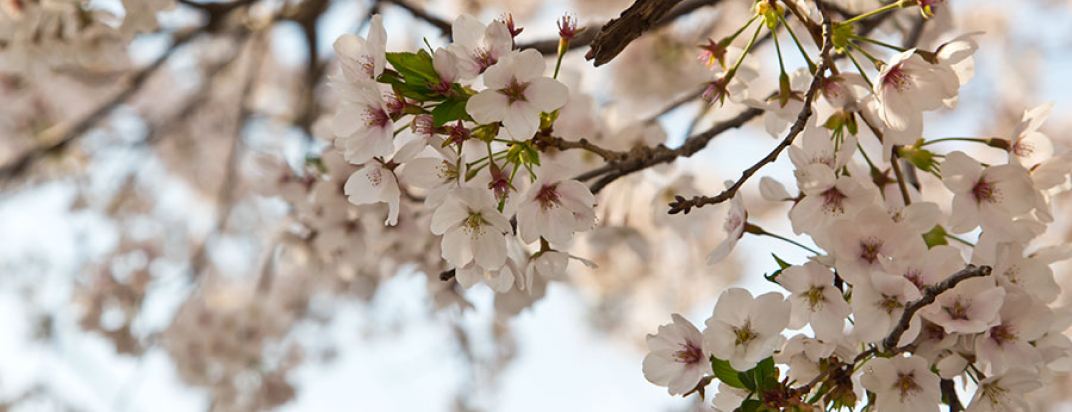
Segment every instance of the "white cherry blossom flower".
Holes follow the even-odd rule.
[[[403,165],[402,175],[408,183],[415,187],[427,190],[424,203],[426,207],[436,207],[442,203],[450,191],[461,187],[465,165],[459,163],[457,153],[450,150],[440,150],[441,157],[421,157],[410,160]]]
[[[521,199],[517,212],[518,228],[521,239],[527,243],[531,243],[542,237],[554,244],[564,244],[570,241],[574,232],[590,230],[595,224],[595,198],[587,186],[575,180],[567,179],[563,169],[549,163],[545,167],[541,167],[539,176]]]
[[[891,358],[875,358],[866,365],[860,380],[863,387],[875,393],[876,410],[884,412],[938,412],[941,400],[939,377],[930,371],[930,364],[926,359],[916,356],[904,357],[899,356]]]
[[[833,170],[823,164],[811,164],[795,171],[800,189],[806,196],[791,209],[789,215],[795,234],[809,233],[814,236],[828,230],[835,221],[844,218],[851,218],[873,202],[877,194],[872,186],[848,176],[836,176]]]
[[[882,109],[880,113],[887,126],[895,130],[905,130],[912,124],[923,124],[922,112],[935,109],[942,105],[944,100],[956,96],[960,83],[955,73],[947,66],[929,64],[912,49],[895,55],[883,69],[874,85],[874,92]]]
[[[953,213],[949,221],[951,230],[956,233],[963,233],[980,226],[985,230],[993,228],[1007,234],[1017,233],[1012,224],[1013,218],[1031,211],[1035,206],[1036,190],[1026,169],[1016,164],[1009,164],[984,168],[980,163],[962,152],[956,151],[947,155],[942,165],[942,180],[946,187],[954,193],[952,207]]]
[[[375,84],[332,81],[330,85],[339,92],[342,101],[333,119],[333,130],[336,137],[335,146],[342,151],[345,159],[353,164],[363,164],[375,157],[390,156],[394,150],[393,135],[393,121],[388,113],[387,106]]]
[[[470,288],[477,283],[484,283],[495,292],[502,293],[508,292],[515,283],[516,278],[520,275],[519,267],[513,259],[506,259],[506,263],[497,269],[485,269],[474,261],[462,268],[456,269],[455,277],[460,285],[466,288]]]
[[[397,177],[392,169],[377,161],[372,161],[367,163],[361,168],[351,174],[344,186],[344,193],[348,196],[348,200],[355,205],[369,204],[382,202],[388,204],[389,208],[388,217],[385,223],[391,226],[397,225],[399,212],[400,192]]]
[[[703,336],[695,326],[678,314],[672,314],[673,323],[660,326],[656,334],[648,334],[646,339],[649,351],[643,361],[643,371],[645,378],[656,385],[668,387],[668,392],[672,395],[684,394],[694,388],[706,373],[710,371],[709,354],[703,349]]]
[[[746,289],[732,288],[723,291],[716,304],[712,317],[707,320],[703,343],[704,350],[717,358],[728,361],[735,370],[744,371],[751,369],[762,360],[772,355],[775,349],[779,348],[784,339],[780,334],[788,325],[792,304],[783,300],[782,294],[771,292],[754,298]]]
[[[709,253],[707,257],[708,264],[716,264],[728,257],[736,245],[739,239],[743,236],[747,223],[748,214],[744,203],[743,196],[738,193],[730,200],[730,208],[727,214],[722,228],[726,235],[716,248]],[[732,185],[732,182],[727,182],[728,185]]]
[[[939,325],[943,326],[948,333],[980,333],[1000,322],[998,316],[1005,294],[1005,290],[997,285],[992,277],[977,277],[963,280],[953,288],[938,295],[934,303],[920,310],[920,314],[927,319]]]
[[[505,234],[511,231],[510,222],[498,211],[489,191],[478,188],[462,188],[455,191],[454,196],[446,200],[434,213],[431,223],[431,233],[444,236],[441,243],[443,258],[456,268],[464,268],[472,261],[485,270],[499,269],[505,263],[507,255]]]
[[[453,42],[445,48],[457,57],[458,72],[462,79],[472,79],[483,73],[490,67],[494,65],[510,52],[513,47],[513,40],[507,25],[501,21],[495,20],[486,26],[472,15],[462,14],[452,23],[452,32]]]
[[[786,269],[777,277],[777,282],[792,293],[788,299],[792,306],[792,314],[788,328],[799,329],[809,323],[815,332],[816,338],[826,341],[834,341],[842,337],[845,320],[851,312],[849,305],[844,299],[840,291],[834,285],[834,274],[830,269],[817,262],[809,262],[801,266],[793,266]]]
[[[798,334],[789,339],[780,352],[773,356],[776,363],[788,365],[789,369],[787,377],[792,381],[801,382],[808,382],[820,375],[820,361],[833,355],[837,345],[817,339]]]
[[[913,284],[921,291],[925,288],[938,284],[964,267],[965,263],[960,251],[956,247],[948,245],[938,245],[913,258],[897,259],[883,263],[883,272],[902,276]]]
[[[470,98],[465,109],[477,123],[485,124],[502,121],[505,128],[515,139],[522,140],[531,138],[537,130],[540,123],[540,112],[551,112],[566,104],[568,97],[568,88],[556,80],[543,76],[545,65],[543,57],[538,51],[531,49],[509,54],[496,65],[488,69],[484,74],[484,83],[489,88]]]
[[[1026,167],[1030,167],[1041,163],[1053,155],[1054,148],[1050,138],[1038,130],[1051,114],[1054,103],[1050,102],[1024,111],[1022,118],[1016,126],[1009,139],[1005,139],[1010,162],[1015,162]]]
[[[1044,304],[1033,300],[1031,296],[1021,290],[1013,290],[1006,293],[1003,304],[999,313],[1000,323],[991,327],[975,340],[975,352],[982,363],[991,365],[991,373],[999,374],[1018,365],[1036,365],[1041,363],[1043,357],[1030,342],[1042,337],[1053,320],[1051,310]]]
[[[720,412],[734,412],[750,394],[747,389],[737,388],[719,381],[718,391],[712,400],[712,406],[715,411]]]
[[[979,382],[978,387],[968,407],[965,412],[994,412],[1017,411],[1030,411],[1031,407],[1025,399],[1024,395],[1043,386],[1038,374],[1024,368],[1014,368],[1003,374],[991,376]]]
[[[853,310],[854,320],[853,336],[863,342],[881,342],[899,321],[907,304],[920,298],[921,294],[913,284],[903,277],[879,272],[873,274],[860,283],[853,285],[853,294],[851,305]],[[897,345],[902,345],[915,339],[921,328],[920,318],[916,316],[910,322],[909,327]]]
[[[337,39],[333,45],[337,57],[341,65],[345,81],[355,83],[373,82],[384,71],[386,64],[386,33],[381,16],[377,14],[370,19],[368,39],[352,34],[344,34]]]
[[[838,220],[829,231],[829,248],[836,260],[835,265],[840,275],[847,281],[855,285],[858,279],[882,268],[882,264],[890,258],[915,257],[923,254],[927,249],[922,237],[902,225],[895,223],[881,207],[871,206],[850,219]]]

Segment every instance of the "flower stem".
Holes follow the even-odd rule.
[[[799,40],[795,33],[783,16],[779,14],[779,18],[784,26],[786,27],[793,40],[801,54],[806,61],[809,68],[809,72],[814,73],[817,66],[813,63],[808,54],[804,49],[803,45]]]
[[[817,251],[789,238],[772,233],[765,230],[757,226],[749,224],[749,230],[745,230],[749,233],[752,233],[758,235],[772,237],[794,245],[806,250],[811,253],[817,255],[821,255]]]
[[[895,2],[868,12],[863,13],[859,15],[853,17],[841,23],[842,25],[847,24],[851,24],[870,17],[890,11],[900,8],[904,7],[905,2],[902,0],[900,0]]]
[[[963,141],[981,143],[985,144],[989,144],[988,140],[984,139],[977,138],[961,137],[947,137],[926,141],[920,145],[925,146],[935,143],[951,141]]]
[[[857,70],[872,89],[874,88],[874,85],[865,71],[860,65],[850,50],[846,50],[846,54]]]
[[[895,50],[899,52],[903,52],[908,49],[894,45],[877,40],[866,37],[854,35],[850,35],[851,38],[857,40],[866,42]]]

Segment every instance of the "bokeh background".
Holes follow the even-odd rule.
[[[56,51],[0,49],[0,165],[9,165],[41,145],[83,126],[71,144],[40,154],[27,168],[0,171],[0,410],[23,411],[507,411],[585,410],[668,411],[704,409],[696,398],[675,398],[643,378],[644,336],[679,312],[698,325],[708,317],[721,288],[740,284],[756,292],[777,290],[760,276],[777,268],[771,253],[792,262],[804,259],[802,251],[773,239],[744,237],[729,262],[707,267],[704,257],[719,240],[722,208],[704,208],[686,217],[664,215],[667,195],[691,189],[710,194],[774,146],[759,120],[720,136],[697,156],[619,180],[600,196],[600,228],[577,242],[571,252],[600,264],[597,270],[573,263],[568,278],[540,285],[535,296],[497,296],[481,284],[467,291],[439,280],[438,242],[382,228],[383,207],[349,207],[339,189],[348,167],[321,152],[331,145],[323,123],[334,111],[334,97],[324,78],[338,71],[330,44],[342,33],[364,34],[370,12],[383,14],[391,51],[447,44],[442,30],[422,15],[449,21],[464,12],[488,21],[509,12],[524,30],[518,43],[557,39],[556,21],[566,12],[595,27],[629,6],[629,0],[411,0],[407,2],[352,0],[259,0],[221,15],[213,2],[190,1],[158,14],[160,29],[92,52],[98,59],[36,64]],[[957,110],[928,114],[926,137],[993,136],[1009,132],[1023,110],[1052,100],[1055,113],[1043,128],[1061,152],[1068,149],[1072,98],[1072,1],[948,0],[925,26],[918,45],[929,49],[962,33],[980,32],[975,78],[962,88]],[[710,108],[694,97],[711,74],[696,58],[699,43],[733,32],[746,19],[751,0],[708,2],[632,44],[612,64],[596,69],[583,59],[584,47],[566,55],[562,77],[574,96],[591,95],[592,133],[624,149],[636,143],[678,145],[685,137],[743,109],[738,105]],[[752,183],[744,191],[752,220],[771,231],[790,234],[785,206],[763,202]],[[1071,410],[1068,378],[1060,378],[1033,398],[1042,410]],[[899,44],[920,18],[915,10],[904,10],[878,28],[878,37]],[[1065,244],[1072,236],[1069,198],[1056,199],[1057,220],[1042,241]],[[773,89],[777,72],[769,42],[755,53],[766,74],[752,87]],[[126,10],[119,0],[92,0],[85,7],[122,19]],[[790,185],[790,166],[780,162],[760,172]],[[834,1],[847,10],[867,10],[874,2]],[[1058,283],[1069,283],[1069,267],[1057,266]],[[420,203],[411,202],[403,216],[420,216]],[[791,53],[787,64],[799,68],[803,60]],[[100,106],[108,109],[84,126]]]

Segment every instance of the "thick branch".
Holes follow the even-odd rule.
[[[600,31],[593,41],[591,48],[584,58],[594,61],[594,65],[598,67],[607,63],[615,57],[632,41],[648,30],[670,12],[671,8],[682,0],[637,0],[634,4],[620,14],[618,18],[610,20]]]
[[[684,0],[671,9],[668,13],[650,27],[650,29],[657,29],[668,25],[677,19],[703,7],[715,5],[722,0]],[[570,40],[568,49],[571,50],[588,46],[592,43],[601,32],[602,28],[606,26],[608,23],[590,26],[576,37]],[[558,38],[523,43],[518,45],[518,49],[535,49],[545,55],[556,55],[558,50],[559,40]]]
[[[675,202],[671,203],[669,213],[674,214],[681,212],[687,213],[694,207],[698,208],[710,204],[716,204],[731,199],[745,182],[761,168],[775,161],[783,150],[788,147],[803,130],[812,114],[812,103],[820,85],[824,73],[830,66],[830,54],[833,45],[831,39],[831,24],[829,18],[824,18],[823,46],[821,52],[821,60],[808,89],[804,97],[803,109],[798,115],[788,134],[774,150],[754,165],[743,172],[741,177],[732,185],[714,197],[702,196],[696,196],[691,199],[686,199],[679,196]]]
[[[982,266],[969,265],[940,283],[926,288],[922,298],[907,305],[900,320],[884,341],[883,344],[886,350],[898,349],[894,352],[902,352],[904,348],[896,348],[899,342],[901,337],[908,327],[912,318],[918,310],[934,302],[938,295],[954,287],[960,282],[969,278],[987,276],[991,274],[992,268],[988,266]]]

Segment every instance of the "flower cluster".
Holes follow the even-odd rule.
[[[923,138],[923,112],[954,106],[960,86],[972,77],[971,56],[978,47],[970,36],[961,36],[931,51],[904,49],[855,35],[851,19],[830,24],[823,40],[853,59],[860,54],[875,64],[875,72],[841,73],[828,54],[817,57],[830,63],[830,75],[814,64],[788,79],[783,68],[780,90],[766,101],[748,100],[749,90],[730,91],[723,79],[718,94],[744,94],[746,104],[766,110],[767,131],[779,137],[794,120],[803,130],[790,130],[787,139],[799,194],[793,196],[781,183],[765,177],[760,189],[766,201],[790,203],[788,217],[795,234],[808,237],[818,250],[763,230],[742,211],[727,218],[726,229],[729,233],[768,235],[796,243],[815,255],[796,266],[777,260],[782,267],[766,279],[786,289],[788,296],[773,292],[755,298],[744,289],[729,289],[721,295],[702,332],[678,315],[648,338],[650,352],[642,364],[646,378],[678,395],[700,391],[714,379],[721,381],[713,404],[720,410],[777,410],[808,405],[854,408],[866,401],[879,411],[938,411],[941,403],[959,404],[951,381],[961,381],[975,389],[968,411],[1014,410],[1025,404],[1024,395],[1048,382],[1072,354],[1072,341],[1062,333],[1066,327],[1051,307],[1059,291],[1050,264],[1072,257],[1072,249],[1062,245],[1046,246],[1034,244],[1052,220],[1051,198],[1067,188],[1072,168],[1038,129],[1048,114],[1049,104],[1028,110],[1009,136],[989,138]],[[780,27],[792,30],[768,3],[757,1],[756,14],[775,34]],[[978,149],[935,151],[932,144],[961,140],[980,145]],[[806,2],[783,2],[807,25]],[[863,15],[868,17],[915,4],[896,2]],[[898,52],[884,61],[872,46],[869,42]],[[910,182],[905,168],[926,173]],[[721,77],[732,78],[744,56]],[[865,153],[867,148],[882,147],[881,157]],[[787,341],[783,333],[806,328]],[[712,254],[720,259],[728,254],[724,247]],[[856,122],[867,124],[870,133],[862,132]],[[978,236],[973,243],[959,236]]]
[[[342,100],[332,123],[336,146],[345,160],[358,167],[345,182],[344,191],[354,205],[382,203],[388,204],[387,226],[403,224],[398,217],[402,194],[423,199],[425,206],[432,210],[430,232],[441,237],[441,255],[460,283],[467,287],[483,282],[498,292],[531,287],[534,276],[555,277],[563,274],[570,259],[556,248],[568,245],[576,232],[588,231],[595,223],[595,198],[586,186],[571,178],[571,168],[542,158],[536,146],[540,136],[549,136],[559,112],[569,99],[568,87],[547,75],[544,57],[535,50],[514,51],[513,31],[507,22],[498,20],[486,24],[464,14],[453,23],[453,43],[436,49],[413,52],[386,52],[386,32],[379,16],[374,16],[367,37],[343,35],[334,44],[343,72],[329,83]],[[527,250],[526,245],[536,245],[536,251]]]

